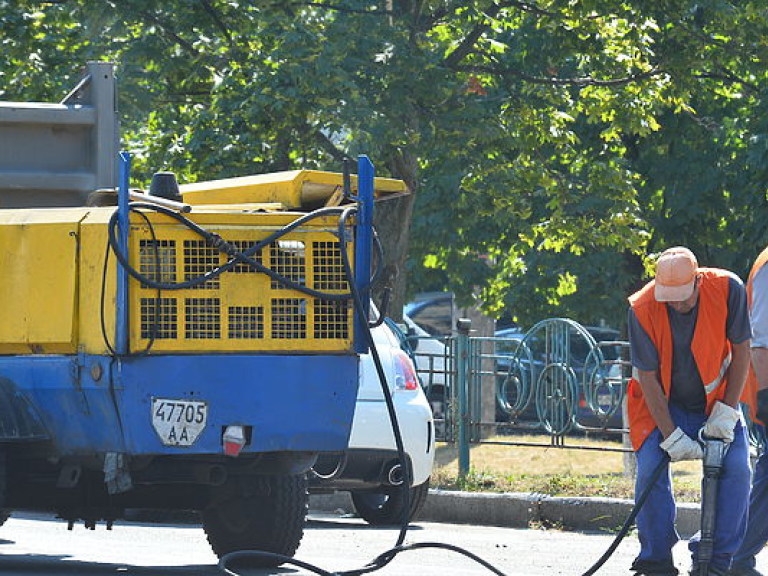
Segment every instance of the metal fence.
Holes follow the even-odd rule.
[[[459,444],[459,469],[468,469],[469,445],[483,443],[569,448],[629,452],[623,415],[625,391],[631,370],[628,354],[628,343],[619,339],[617,332],[597,327],[585,327],[569,319],[554,318],[541,321],[526,332],[502,331],[493,337],[470,336],[469,321],[459,320],[457,334],[447,337],[409,336],[416,364],[435,417],[437,440]],[[607,438],[617,441],[599,447],[583,441],[591,437]]]

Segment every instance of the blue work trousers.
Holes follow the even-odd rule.
[[[728,569],[731,560],[741,543],[745,533],[751,474],[748,457],[748,444],[744,428],[740,422],[735,428],[735,437],[724,459],[723,470],[719,480],[713,556],[710,566]],[[675,527],[676,507],[671,485],[671,474],[667,463],[637,516],[637,525],[641,548],[638,560],[652,562],[667,562],[672,560],[672,548],[680,539]],[[658,429],[654,429],[637,452],[637,475],[635,489],[636,500],[645,491],[655,470],[665,459],[665,452],[659,447],[662,437]],[[696,438],[707,417],[702,413],[690,413],[670,404],[670,412],[674,423],[692,438]],[[697,565],[698,533],[689,543],[693,564]]]
[[[754,425],[755,432],[762,445],[763,450],[755,465],[750,498],[747,529],[743,542],[733,558],[733,567],[743,569],[754,569],[756,565],[755,557],[768,541],[768,453],[766,449],[765,427],[758,425]]]

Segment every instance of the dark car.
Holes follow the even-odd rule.
[[[404,312],[422,329],[430,335],[443,337],[451,335],[456,313],[453,294],[449,292],[422,293],[415,300],[408,303],[404,306]]]

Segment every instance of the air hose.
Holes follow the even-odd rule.
[[[634,506],[614,540],[603,555],[587,570],[580,576],[590,576],[598,571],[598,570],[610,557],[627,534],[632,526],[636,517],[641,509],[663,470],[665,470],[669,462],[669,458],[665,455],[654,470],[650,480],[646,488],[637,500]]]
[[[159,290],[180,290],[203,284],[234,268],[237,264],[245,264],[291,289],[297,290],[311,297],[339,301],[352,299],[355,312],[363,320],[364,332],[382,389],[395,440],[399,460],[403,463],[404,477],[402,487],[404,494],[403,516],[396,545],[382,553],[361,568],[338,572],[331,572],[291,557],[265,551],[247,550],[232,552],[219,558],[218,569],[230,576],[240,576],[227,568],[227,563],[246,558],[262,558],[296,566],[324,576],[359,576],[376,571],[386,566],[401,552],[426,548],[446,549],[468,557],[499,576],[506,576],[503,572],[478,556],[460,547],[438,542],[426,542],[404,545],[410,514],[410,490],[411,478],[397,417],[378,351],[373,340],[363,302],[355,284],[346,248],[346,221],[357,208],[321,208],[301,217],[241,252],[216,234],[206,230],[174,210],[154,204],[133,202],[129,206],[129,210],[142,214],[154,237],[152,226],[141,210],[152,210],[171,217],[199,235],[209,244],[228,256],[228,262],[196,277],[177,283],[163,282],[142,274],[130,265],[127,255],[120,251],[117,236],[117,212],[109,219],[108,242],[120,264],[130,275],[147,286]],[[257,252],[310,220],[332,214],[339,215],[338,235],[342,262],[350,289],[349,293],[326,293],[306,287],[269,269],[253,258]],[[639,498],[622,527],[605,553],[582,576],[592,576],[607,561],[627,534],[660,474],[666,467],[669,459],[664,459],[653,472],[649,485]],[[376,241],[376,247],[381,262],[381,245]]]
[[[258,551],[239,551],[230,553],[221,557],[217,567],[228,576],[241,576],[225,566],[230,562],[249,557],[256,557],[267,558],[279,561],[284,564],[291,564],[323,576],[353,576],[370,572],[382,568],[392,560],[397,554],[407,551],[428,548],[434,548],[448,550],[468,557],[498,576],[507,576],[506,574],[485,560],[461,547],[439,542],[423,542],[404,545],[398,545],[382,553],[367,565],[361,569],[336,572],[330,572],[309,563],[301,561],[282,555]],[[619,532],[604,554],[585,572],[580,576],[590,576],[596,573],[612,555],[618,546],[628,533],[637,515],[641,509],[660,475],[669,462],[669,458],[664,458],[652,473],[651,480],[644,491],[637,500],[634,506]]]
[[[240,252],[218,235],[201,227],[183,215],[171,209],[153,204],[136,202],[129,204],[129,210],[140,213],[140,209],[152,210],[166,215],[176,220],[200,236],[211,246],[226,254],[230,259],[224,264],[214,268],[203,274],[181,282],[162,282],[142,274],[131,265],[127,255],[120,250],[117,234],[118,212],[113,213],[108,226],[108,238],[109,244],[123,268],[134,278],[149,287],[164,290],[177,290],[186,289],[201,285],[232,269],[239,264],[245,264],[279,282],[288,288],[296,290],[315,298],[327,300],[348,300],[352,297],[351,293],[326,293],[309,288],[275,272],[251,257],[258,251],[281,238],[299,226],[313,219],[323,216],[333,214],[339,215],[350,208],[325,208],[314,211],[295,220],[286,226],[250,246],[247,250]]]

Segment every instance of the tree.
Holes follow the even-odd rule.
[[[0,64],[0,98],[25,100],[61,94],[79,64],[92,57],[118,62],[123,126],[144,180],[157,168],[174,169],[185,181],[300,167],[338,169],[342,158],[364,152],[375,160],[379,174],[405,179],[414,193],[408,280],[411,289],[449,288],[465,302],[477,297],[494,314],[507,307],[523,324],[552,315],[570,315],[582,321],[622,322],[626,295],[642,279],[647,253],[677,242],[690,245],[706,263],[743,269],[757,251],[764,225],[759,213],[765,202],[763,102],[765,88],[766,12],[759,4],[706,1],[695,6],[681,0],[656,2],[605,0],[565,1],[339,0],[312,2],[198,0],[194,2],[133,0],[98,3],[76,0],[48,2],[0,2],[5,62]],[[395,243],[405,252],[412,205],[406,201],[390,219],[401,224]],[[403,260],[394,260],[385,275],[403,292]]]

